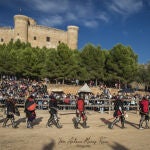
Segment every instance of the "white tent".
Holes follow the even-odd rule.
[[[78,93],[82,92],[87,93],[91,93],[92,91],[87,84],[86,82],[83,86],[84,87],[81,87],[78,91]]]

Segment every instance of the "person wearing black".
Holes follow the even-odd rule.
[[[3,123],[3,127],[6,127],[6,125],[9,119],[10,121],[11,119],[12,127],[15,128],[16,126],[14,114],[15,114],[15,109],[16,105],[15,107],[15,102],[13,98],[12,97],[8,97],[8,99],[7,99],[5,104],[6,108],[6,112],[5,110],[6,114],[6,118],[5,118]]]
[[[59,119],[57,115],[58,108],[57,101],[57,100],[53,94],[53,92],[50,96],[49,107],[50,118],[49,118],[47,123],[46,126],[46,127],[50,127],[54,124],[57,128],[61,128],[62,127],[59,123]]]
[[[125,110],[125,109],[122,97],[121,96],[117,98],[114,103],[114,112],[113,117],[114,115],[115,119],[110,125],[109,128],[112,129],[115,124],[120,121],[121,121],[121,125],[122,129],[124,128],[125,116],[124,118]]]
[[[27,99],[25,103],[25,108],[24,112],[26,113],[27,123],[27,128],[33,128],[32,123],[33,121],[36,117],[35,108],[36,110],[36,104],[34,98],[33,94],[32,96],[31,94]]]

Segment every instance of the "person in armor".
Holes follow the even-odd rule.
[[[47,122],[46,127],[52,127],[50,126],[54,125],[58,128],[62,128],[62,127],[59,122],[59,119],[57,115],[58,111],[57,99],[55,97],[53,93],[50,95],[49,108],[50,117]]]
[[[79,94],[79,97],[77,98],[76,105],[76,118],[75,116],[72,120],[74,124],[74,126],[77,130],[79,128],[78,125],[80,122],[82,117],[83,124],[82,122],[82,124],[83,128],[87,128],[87,118],[85,114],[85,110],[84,95],[83,94]]]
[[[144,120],[146,123],[145,128],[149,128],[148,124],[149,122],[149,100],[145,97],[143,97],[141,101],[139,103],[139,107],[141,118],[139,124],[139,129],[143,129],[143,127],[142,127]]]
[[[27,123],[27,128],[33,128],[32,121],[33,123],[33,121],[36,117],[35,108],[36,110],[36,104],[34,98],[33,94],[32,96],[31,94],[27,99],[25,103],[25,108],[24,112],[26,113]]]
[[[12,97],[8,97],[8,99],[7,99],[5,104],[6,108],[5,111],[6,115],[6,119],[5,117],[3,124],[3,128],[4,127],[8,126],[6,125],[9,119],[10,121],[11,119],[12,127],[15,128],[16,128],[15,117],[14,118],[15,110],[17,107],[15,105],[15,101]]]
[[[120,96],[118,97],[117,98],[114,103],[114,112],[113,117],[115,117],[115,119],[109,126],[110,129],[112,129],[115,124],[120,121],[121,121],[121,127],[122,129],[125,128],[124,125],[125,119],[125,115],[124,117],[125,113],[125,109],[122,97]]]

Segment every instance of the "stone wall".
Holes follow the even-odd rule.
[[[37,46],[41,48],[44,47],[51,48],[55,48],[62,42],[66,44],[73,50],[78,48],[78,32],[79,28],[76,26],[68,26],[66,31],[49,27],[38,25],[37,24],[35,20],[27,16],[21,15],[15,15],[14,18],[14,29],[3,27],[4,28],[0,28],[0,44],[7,43],[12,39],[15,41],[18,39],[22,40],[21,41],[26,43],[27,42],[31,43],[31,46],[36,47],[38,47]]]
[[[12,39],[13,39],[14,34],[14,30],[8,27],[7,29],[7,27],[3,28],[5,27],[0,27],[0,44],[7,43]]]

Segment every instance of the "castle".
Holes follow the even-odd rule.
[[[41,47],[54,48],[58,48],[56,47],[60,44],[58,43],[63,43],[67,44],[69,48],[73,50],[78,48],[78,29],[80,29],[76,26],[69,26],[67,27],[67,31],[62,30],[49,27],[42,26],[37,24],[35,20],[27,16],[21,15],[15,15],[14,18],[14,29],[9,27],[0,27],[0,44],[7,43],[11,40],[15,41],[18,39],[23,42],[28,42],[30,43],[32,47],[38,47],[43,48]]]

